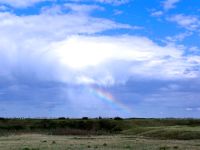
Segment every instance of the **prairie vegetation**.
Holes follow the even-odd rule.
[[[52,135],[30,134],[24,134],[22,135],[14,135],[6,137],[0,137],[0,149],[3,150],[83,150],[87,149],[94,150],[146,150],[200,150],[200,140],[163,140],[144,138],[134,137],[136,136],[116,135],[84,136],[58,136]]]
[[[67,149],[133,149],[164,149],[162,150],[171,149],[200,149],[200,120],[196,119],[140,119],[136,118],[128,119],[123,119],[118,117],[106,119],[102,118],[88,119],[90,118],[85,117],[81,119],[70,119],[62,117],[57,119],[12,119],[0,118],[0,149],[33,150],[58,149],[62,150]]]

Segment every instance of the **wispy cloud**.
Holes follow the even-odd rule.
[[[79,4],[67,3],[63,5],[65,6],[64,7],[71,10],[71,11],[81,13],[89,13],[95,10],[102,10],[100,11],[104,10],[104,8],[97,5],[93,5]]]
[[[158,17],[162,16],[164,13],[163,11],[153,11],[152,13],[151,11],[151,16]]]
[[[118,5],[120,5],[125,4],[130,2],[132,0],[70,0],[73,2],[95,2],[107,4]]]
[[[182,27],[186,28],[186,29],[194,31],[194,30],[198,29],[200,25],[200,21],[198,17],[196,16],[186,15],[180,14],[176,14],[178,15],[174,15],[168,18],[169,21],[175,22]]]
[[[108,3],[116,5],[119,5],[128,3],[130,0],[95,0],[98,2],[104,3]]]
[[[56,1],[54,0],[0,0],[0,4],[5,4],[13,7],[20,8],[28,7],[34,5],[34,4],[46,1]]]
[[[58,0],[0,0],[0,4],[8,5],[15,8],[24,8],[32,6],[38,3],[45,2],[55,2]],[[80,2],[84,3],[87,2],[85,3],[90,2],[94,2],[107,4],[116,5],[116,6],[128,3],[131,0],[92,0],[94,1],[90,0],[64,0],[66,1],[62,1],[67,3],[72,2],[78,3]]]
[[[179,0],[166,0],[163,2],[163,6],[165,10],[167,10],[177,7],[175,5],[179,2],[181,1]]]
[[[182,41],[186,38],[192,35],[192,32],[185,32],[172,36],[167,36],[166,38],[167,42],[181,42]]]
[[[96,5],[81,4],[73,3],[66,3],[62,5],[60,5],[46,6],[41,8],[41,13],[44,14],[55,15],[56,14],[66,14],[66,12],[71,14],[82,15],[88,15],[93,12],[96,11],[104,11],[104,8],[100,6]]]

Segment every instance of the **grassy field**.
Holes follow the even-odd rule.
[[[55,119],[8,119],[0,118],[0,150],[48,150],[46,149],[55,150],[65,150],[72,149],[76,150],[89,149],[124,149],[147,150],[171,150],[175,149],[186,150],[200,150],[200,119],[128,119],[114,118],[104,119],[100,118],[92,119],[85,118],[79,119],[67,119],[63,118]]]
[[[200,150],[200,140],[186,140],[188,141],[182,140],[154,140],[145,138],[141,138],[134,136],[118,135],[108,136],[110,135],[102,136],[53,136],[49,135],[31,134],[25,134],[21,135],[16,135],[5,137],[1,137],[0,140],[0,149],[3,150],[71,150],[75,150],[92,149],[90,150],[96,149],[103,150],[108,149],[119,150],[123,149],[146,150],[173,150],[177,149],[182,150]]]

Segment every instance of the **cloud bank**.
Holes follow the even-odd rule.
[[[128,117],[137,116],[144,117],[181,116],[181,112],[186,117],[188,110],[192,110],[199,111],[198,100],[200,97],[198,87],[199,87],[200,57],[196,51],[199,49],[194,47],[192,53],[186,53],[192,49],[182,45],[176,44],[176,40],[183,40],[184,36],[189,36],[189,33],[180,35],[173,38],[168,37],[167,44],[159,43],[147,36],[131,34],[111,34],[117,31],[124,32],[122,31],[132,32],[139,27],[102,17],[93,16],[92,11],[104,11],[104,7],[97,5],[79,4],[77,0],[76,3],[66,3],[61,6],[57,5],[43,7],[39,14],[25,15],[18,15],[12,12],[0,12],[0,106],[0,110],[4,116],[26,116],[30,110],[33,116],[40,116],[41,113],[45,116],[71,116],[75,117],[90,116],[94,117],[99,116],[121,116]],[[169,21],[177,23],[188,30],[188,28],[195,30],[198,20],[182,15],[168,17]],[[100,98],[95,93],[90,91],[95,88],[101,90],[112,98],[129,107],[133,111],[126,113],[114,104],[112,105]],[[16,7],[27,7],[42,1],[15,1],[15,3],[10,3],[13,1],[0,1],[2,3]],[[101,3],[111,3],[117,5],[123,4],[129,1],[97,1]],[[173,110],[171,115],[167,109]],[[153,16],[158,16],[163,14],[158,13]],[[168,9],[172,7],[175,2],[172,3]],[[179,114],[175,114],[178,108]],[[13,110],[17,111],[16,115]]]

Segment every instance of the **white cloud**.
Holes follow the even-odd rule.
[[[107,19],[90,17],[91,16],[86,15],[72,14],[58,15],[40,14],[41,15],[26,16],[20,17],[13,14],[7,13],[1,13],[0,16],[1,22],[0,27],[4,30],[1,30],[1,32],[5,32],[10,35],[17,32],[16,31],[16,30],[21,34],[17,35],[12,35],[18,37],[28,35],[31,37],[44,38],[52,38],[54,39],[55,37],[60,38],[66,37],[71,34],[91,34],[100,32],[111,29],[117,29],[122,28],[127,29],[131,29],[132,27],[128,25],[124,24],[117,23]]]
[[[160,46],[153,42],[147,38],[135,36],[121,36],[117,37],[101,36],[73,36],[66,39],[61,42],[57,42],[50,45],[48,49],[52,49],[54,50],[49,52],[56,55],[61,65],[71,69],[76,75],[79,83],[93,83],[105,85],[106,83],[111,85],[115,83],[122,83],[127,81],[130,77],[135,76],[139,76],[144,78],[167,79],[174,79],[193,78],[198,77],[199,74],[192,68],[199,65],[200,63],[195,64],[189,60],[192,58],[183,56],[184,51],[180,48],[175,46]]]
[[[30,16],[19,16],[9,13],[0,13],[0,71],[1,69],[0,77],[5,78],[14,79],[19,77],[22,78],[38,78],[41,80],[53,80],[65,82],[73,84],[88,84],[111,85],[126,82],[130,77],[137,76],[147,78],[171,79],[178,78],[191,78],[196,77],[200,74],[195,70],[192,69],[200,64],[198,62],[194,63],[189,57],[183,56],[184,50],[175,45],[160,46],[146,37],[122,35],[120,36],[113,36],[93,35],[96,33],[112,29],[118,29],[120,28],[131,29],[131,26],[114,22],[113,21],[101,18],[95,18],[84,13],[80,15],[76,13],[62,14],[42,14]]]
[[[129,0],[69,0],[72,2],[96,2],[108,4],[116,5],[120,5],[125,4],[131,1]]]
[[[188,111],[192,111],[193,109],[194,108],[189,108],[189,107],[184,110]]]
[[[129,2],[131,0],[95,0],[95,1],[103,3],[108,3],[116,5],[119,5],[124,4]]]
[[[0,76],[13,79],[12,72],[19,74],[20,73],[28,76],[27,66],[31,67],[32,70],[37,77],[45,79],[56,78],[56,72],[62,72],[62,69],[58,66],[53,68],[57,63],[56,55],[47,55],[47,47],[53,42],[59,41],[73,34],[92,34],[100,32],[111,29],[127,28],[126,29],[132,28],[131,26],[123,24],[119,24],[110,20],[105,19],[101,18],[96,18],[83,14],[73,14],[73,13],[62,15],[41,14],[39,15],[19,16],[9,13],[0,13],[0,57],[1,55],[0,64],[1,71]],[[51,72],[49,76],[45,77],[46,72]],[[45,70],[42,69],[44,66]],[[56,69],[53,71],[51,70]]]
[[[119,10],[115,10],[113,11],[114,15],[120,15],[124,13],[123,11]]]
[[[163,15],[163,11],[153,11],[151,14],[151,16],[158,17]]]
[[[51,2],[55,2],[58,0],[0,0],[0,4],[8,5],[13,7],[16,8],[24,8],[32,6],[38,3],[49,1]],[[88,0],[65,0],[62,2],[84,2],[82,3],[89,2],[95,2],[109,4],[116,5],[120,5],[125,4],[129,2],[129,0],[92,0],[94,1]]]
[[[67,3],[63,5],[65,6],[63,7],[71,9],[73,12],[84,13],[89,13],[94,10],[104,10],[104,8],[97,5],[93,5],[79,4]]]
[[[54,0],[0,0],[0,4],[4,4],[9,5],[13,7],[19,8],[22,7],[28,7],[40,2],[49,1],[56,1]]]
[[[166,38],[167,42],[178,42],[182,41],[186,38],[192,35],[192,33],[190,32],[183,32],[185,33],[181,33],[174,36],[167,36]]]
[[[167,10],[177,7],[174,5],[180,1],[181,0],[166,0],[163,2],[163,6],[165,10]]]
[[[41,11],[43,14],[53,14],[51,15],[60,14],[66,14],[66,10],[70,12],[70,14],[83,15],[89,15],[92,11],[96,10],[97,11],[103,11],[104,9],[103,7],[96,5],[79,4],[73,3],[66,3],[62,5],[55,5],[48,7],[50,6],[44,7],[42,8]]]
[[[189,48],[189,51],[194,53],[197,52],[197,54],[200,50],[197,46],[193,46]]]
[[[170,21],[175,22],[179,25],[189,30],[193,30],[193,31],[199,28],[200,24],[200,19],[199,21],[198,17],[194,16],[179,14],[173,16],[167,19]]]

